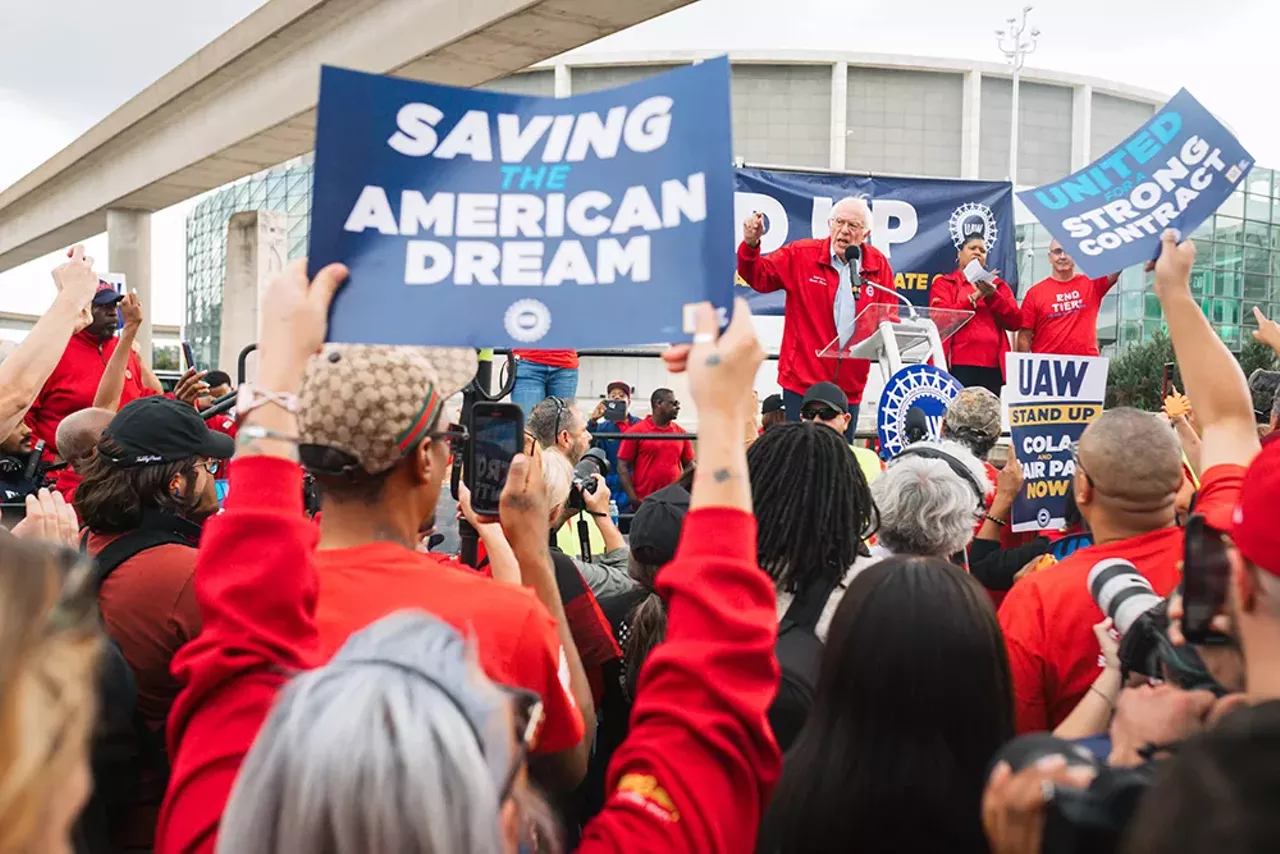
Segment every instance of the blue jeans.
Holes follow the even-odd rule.
[[[521,407],[527,417],[532,408],[547,397],[561,397],[571,402],[576,396],[579,371],[575,368],[560,368],[547,366],[521,359],[516,363],[516,378],[511,394],[511,401]]]
[[[787,421],[800,421],[801,406],[803,401],[803,394],[783,389],[783,402]],[[850,444],[854,443],[860,404],[848,404],[848,410],[851,417],[845,432],[846,439]]]

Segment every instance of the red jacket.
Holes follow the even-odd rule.
[[[976,306],[970,302],[969,296],[977,290],[965,277],[961,269],[935,278],[930,289],[929,306],[941,308],[976,312],[960,330],[943,344],[948,364],[980,367],[1000,367],[1003,373],[1005,366],[1004,354],[1011,350],[1007,332],[1017,332],[1021,327],[1021,311],[1010,287],[1003,280],[995,279],[996,291],[992,296],[977,301]]]
[[[61,359],[35,399],[26,418],[35,439],[43,439],[46,443],[46,456],[50,458],[56,454],[55,434],[58,426],[66,416],[91,406],[108,362],[119,342],[114,336],[104,344],[84,330],[71,337]],[[121,407],[135,399],[158,393],[143,386],[141,365],[137,353],[130,353],[120,403]]]
[[[663,569],[656,586],[669,608],[667,637],[644,664],[630,732],[610,762],[607,805],[585,828],[579,854],[627,851],[741,852],[754,850],[758,825],[780,770],[781,758],[765,716],[780,678],[774,650],[777,625],[775,592],[755,559],[756,523],[750,514],[720,507],[690,511],[676,559]],[[319,665],[319,642],[314,618],[318,586],[314,551],[319,532],[302,514],[301,468],[282,459],[249,457],[234,460],[225,512],[206,523],[199,552],[195,585],[203,622],[202,632],[175,655],[172,672],[185,686],[170,712],[168,736],[172,773],[156,835],[156,854],[215,851],[219,821],[241,764],[290,672]]]
[[[836,337],[834,306],[839,274],[831,262],[830,238],[797,240],[765,256],[743,242],[738,248],[738,273],[754,291],[765,293],[786,290],[786,302],[783,336],[778,363],[778,383],[783,389],[802,394],[813,384],[832,380],[845,391],[851,404],[860,404],[870,366],[868,359],[820,359],[816,354]],[[885,256],[867,242],[862,247],[861,279],[895,291],[892,271]],[[892,294],[863,286],[858,289],[857,308],[859,312],[873,303],[898,303]],[[860,329],[854,338],[865,337]]]

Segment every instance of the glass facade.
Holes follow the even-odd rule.
[[[305,256],[308,236],[313,155],[309,154],[225,187],[198,203],[186,219],[186,333],[192,345],[197,364],[206,368],[217,367],[233,373],[236,365],[216,365],[219,350],[222,296],[225,279],[229,220],[233,214],[246,211],[269,210],[287,215],[288,259]]]
[[[1191,290],[1215,329],[1232,350],[1239,350],[1257,324],[1252,312],[1255,305],[1271,318],[1280,317],[1280,173],[1256,167],[1218,212],[1192,234],[1198,253],[1191,280]],[[1160,307],[1152,291],[1152,275],[1130,267],[1104,301],[1099,314],[1099,342],[1105,354],[1112,354],[1134,343],[1150,340],[1153,333],[1164,327]],[[1018,225],[1019,277],[1022,292],[1049,275],[1048,248],[1050,237],[1043,227],[1033,222]]]

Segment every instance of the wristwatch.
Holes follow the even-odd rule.
[[[269,403],[279,406],[288,412],[296,415],[298,411],[297,395],[277,392],[261,388],[251,383],[244,383],[238,389],[236,401],[236,414],[237,422],[241,421],[256,408]]]

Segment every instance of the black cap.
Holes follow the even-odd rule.
[[[846,393],[834,383],[824,381],[813,385],[807,390],[803,398],[801,409],[805,409],[810,403],[822,403],[843,413],[848,413],[848,399]]]
[[[632,520],[629,537],[630,549],[638,561],[649,565],[662,566],[674,559],[680,537],[684,517],[689,508],[690,494],[682,485],[674,484],[651,494],[642,501]]]
[[[761,408],[762,414],[768,414],[772,412],[783,410],[783,399],[781,394],[773,394],[768,396],[762,401]]]
[[[92,300],[92,304],[100,306],[113,305],[124,299],[124,294],[118,292],[113,286],[108,283],[100,281],[99,286]]]
[[[134,400],[119,411],[101,435],[105,443],[119,449],[120,454],[110,455],[101,446],[99,451],[105,459],[120,467],[162,464],[198,457],[229,459],[234,453],[235,443],[229,436],[209,430],[205,422],[192,406],[158,395]]]

